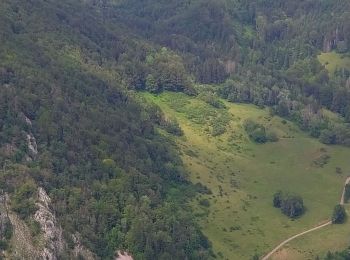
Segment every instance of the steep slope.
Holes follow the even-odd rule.
[[[32,238],[25,236],[20,239],[24,243],[28,240],[38,247],[35,236],[55,240],[54,244],[47,243],[48,249],[43,253],[53,259],[62,258],[73,258],[76,244],[81,244],[96,254],[96,258],[112,259],[118,250],[128,250],[136,259],[207,258],[209,245],[192,220],[192,216],[184,210],[186,197],[192,196],[191,187],[185,179],[180,158],[167,139],[159,135],[154,129],[156,115],[143,109],[126,90],[113,56],[114,46],[118,46],[119,37],[125,37],[127,42],[132,43],[127,34],[119,34],[103,22],[101,14],[88,3],[79,1],[0,1],[1,42],[0,57],[0,137],[1,190],[9,194],[14,218],[20,219],[24,230],[32,227]],[[37,200],[39,186],[44,188],[51,200],[49,213]],[[46,229],[47,222],[54,222],[64,230],[52,233]],[[181,190],[183,195],[175,200],[167,199],[170,191]],[[5,247],[11,251],[12,246],[9,239]],[[18,229],[14,220],[14,238]],[[59,241],[65,239],[66,246],[60,245]],[[37,258],[34,252],[30,258]]]
[[[225,186],[231,167],[253,175],[239,180],[248,188],[237,202],[237,214],[257,224],[254,232],[245,226],[245,231],[232,232],[262,238],[259,221],[246,210],[256,191],[262,200],[257,207],[264,215],[276,214],[264,209],[270,196],[266,181],[277,182],[276,188],[288,179],[291,185],[298,186],[304,169],[310,166],[310,160],[322,160],[323,146],[294,129],[287,129],[283,123],[275,123],[275,131],[286,140],[264,146],[266,150],[248,143],[240,127],[235,136],[225,133],[231,126],[232,118],[242,117],[223,107],[223,102],[213,103],[221,112],[204,107],[202,99],[210,103],[216,94],[230,101],[269,106],[274,113],[297,122],[299,127],[328,144],[350,145],[350,110],[349,71],[345,69],[331,74],[318,62],[316,56],[321,51],[347,55],[350,46],[349,1],[299,0],[258,1],[222,0],[183,0],[177,1],[139,0],[39,0],[35,1],[3,0],[0,4],[0,169],[0,187],[9,197],[9,210],[12,214],[13,238],[8,224],[1,227],[1,248],[7,253],[21,244],[10,240],[30,242],[26,247],[35,259],[48,246],[50,258],[79,258],[78,249],[82,247],[81,256],[112,259],[119,250],[125,250],[136,259],[209,259],[213,257],[210,244],[194,220],[186,202],[198,193],[208,193],[207,187],[191,184],[186,178],[200,171],[208,173],[221,162],[224,181],[219,177],[210,188],[219,195],[217,209],[210,203],[210,208],[227,213],[223,192],[240,185],[234,180]],[[171,116],[178,117],[174,110],[168,115],[139,99],[137,90],[159,93],[165,90],[188,93],[199,98],[181,96],[173,105],[186,105],[182,99],[193,99],[202,109],[190,108],[186,120],[178,119],[186,135],[190,135],[199,154],[209,165],[193,163],[196,152],[174,145],[174,136],[159,134],[165,131],[180,137],[183,131]],[[328,196],[319,194],[326,206],[310,212],[295,230],[327,213],[342,179],[324,174],[327,166],[330,173],[337,167],[345,169],[346,148],[328,147],[332,159],[326,167],[314,171],[325,176],[319,180],[321,186],[332,183]],[[223,228],[212,225],[208,230],[200,220],[201,228],[212,240],[216,248],[222,246],[223,255],[229,257],[231,252],[227,245],[236,246]],[[260,254],[289,231],[284,230],[260,247],[251,238],[235,256],[248,256],[252,246]],[[249,105],[241,107],[238,114],[267,117],[266,111],[252,110]],[[286,164],[300,179],[278,175]],[[307,146],[305,156],[309,161],[290,155],[299,152],[297,145],[303,145]],[[271,164],[250,164],[253,155]],[[289,137],[294,134],[302,138],[294,145],[288,143]],[[54,223],[58,230],[47,233],[46,222]],[[257,174],[261,169],[272,174],[266,180]],[[309,186],[318,179],[312,174],[304,180]],[[301,187],[300,191],[308,200],[319,203]],[[195,82],[223,84],[210,86],[196,86]],[[187,127],[183,124],[188,118],[198,125]],[[38,200],[50,197],[50,205]],[[282,155],[281,165],[273,163]],[[231,152],[236,160],[228,163]],[[299,165],[294,169],[288,159]],[[50,239],[63,242],[52,245]],[[324,107],[345,117],[340,118]],[[16,230],[25,235],[18,239]],[[268,119],[257,118],[268,125]],[[207,132],[216,137],[206,138]],[[221,134],[227,139],[220,142]],[[329,119],[330,114],[338,120]],[[201,145],[208,141],[209,147]]]

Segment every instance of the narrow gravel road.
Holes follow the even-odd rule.
[[[328,220],[326,220],[328,221],[315,227],[297,234],[285,240],[277,246],[271,251],[262,258],[262,260],[266,260],[270,258],[271,256],[285,245],[291,241],[299,237],[311,232],[315,231],[332,224],[332,222]],[[345,202],[345,186],[350,183],[350,177],[348,177],[345,182],[344,185],[342,195],[340,200],[340,204],[343,205]]]

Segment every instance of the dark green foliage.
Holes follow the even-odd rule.
[[[157,53],[148,55],[146,58],[146,63],[145,67],[148,74],[145,80],[145,89],[153,93],[158,93],[164,90],[177,91],[181,91],[189,94],[194,92],[191,82],[184,66],[183,62],[179,56],[165,48],[163,48]]]
[[[164,119],[161,123],[161,125],[167,132],[177,136],[182,136],[183,134],[183,132],[179,124],[176,119]]]
[[[283,193],[282,191],[279,191],[273,195],[273,206],[277,208],[280,208],[282,213],[291,218],[295,218],[300,216],[304,213],[305,209],[304,207],[303,200],[300,196],[296,195]]]
[[[252,140],[257,143],[265,143],[267,140],[265,127],[259,127],[257,128],[250,133],[249,135]]]
[[[276,133],[271,131],[267,131],[266,135],[267,141],[272,142],[277,142],[279,139]]]
[[[20,186],[16,191],[12,199],[11,205],[13,210],[18,213],[21,218],[25,219],[32,215],[37,209],[37,207],[35,204],[34,197],[36,190],[36,185],[30,181],[29,181]]]
[[[265,127],[264,126],[257,123],[252,120],[249,120],[249,119],[244,122],[244,127],[247,133],[252,140],[257,143],[265,143],[267,140]]]
[[[8,242],[4,240],[0,240],[0,250],[6,250],[8,247]]]
[[[210,203],[208,199],[202,199],[199,201],[199,205],[205,207],[210,207]]]
[[[195,225],[191,211],[185,208],[187,199],[195,195],[196,188],[187,182],[180,158],[168,139],[158,134],[154,127],[161,122],[156,110],[149,111],[127,89],[145,89],[148,75],[153,76],[155,92],[165,90],[192,92],[190,79],[181,57],[172,51],[148,44],[118,22],[114,14],[106,15],[102,6],[94,4],[90,1],[5,1],[0,2],[0,147],[5,149],[0,149],[0,168],[7,162],[8,173],[0,175],[1,186],[10,193],[12,209],[28,222],[36,211],[35,200],[38,186],[44,187],[52,199],[52,208],[60,224],[68,234],[80,233],[83,244],[103,259],[113,259],[116,249],[126,249],[137,259],[209,259],[210,244]],[[26,161],[28,153],[26,135],[29,131],[36,137],[39,153],[33,161]],[[173,121],[165,127],[171,132],[178,135],[182,132],[177,123]],[[31,229],[34,236],[39,233],[38,225],[32,221]],[[24,115],[30,120],[32,124],[26,123]],[[148,78],[148,87],[152,82],[152,78]]]
[[[344,199],[344,203],[348,203],[350,198],[350,185],[349,183],[345,185],[345,190]]]
[[[272,131],[267,131],[263,125],[257,123],[250,119],[249,119],[244,122],[244,127],[251,140],[252,140],[257,143],[275,142],[279,140],[278,139],[277,134]]]
[[[281,205],[281,209],[284,214],[292,218],[298,217],[304,213],[304,207],[302,198],[298,196],[289,196],[283,200]]]
[[[270,106],[275,113],[295,121],[312,135],[329,144],[350,144],[349,126],[329,124],[320,111],[324,107],[350,119],[350,93],[347,84],[349,73],[343,69],[330,76],[315,58],[319,50],[345,52],[349,49],[349,1],[300,1],[235,1],[235,5],[223,0],[165,1],[152,0],[88,1],[36,1],[2,0],[0,6],[0,148],[0,168],[6,160],[16,169],[0,176],[2,188],[11,194],[12,208],[26,220],[36,210],[34,199],[37,186],[43,186],[52,198],[52,206],[62,227],[69,233],[81,232],[82,242],[102,259],[112,259],[116,249],[127,249],[138,259],[209,259],[210,244],[195,225],[190,211],[185,208],[186,197],[191,198],[195,191],[208,192],[204,187],[192,187],[185,179],[180,158],[169,141],[155,132],[155,124],[176,135],[182,135],[181,130],[176,122],[170,121],[162,125],[162,117],[157,110],[148,109],[131,94],[129,90],[146,90],[156,93],[167,90],[197,94],[193,88],[194,80],[203,83],[223,83],[217,90],[219,95],[231,101],[252,103],[261,107]],[[251,139],[260,143],[277,139],[263,126],[253,123],[247,131]],[[37,138],[39,156],[29,163],[26,135],[29,131]],[[286,201],[285,213],[290,216],[299,213],[300,199],[292,198]],[[212,92],[201,99],[217,108],[225,108]],[[216,122],[211,125],[213,135],[221,135],[225,130],[224,123]],[[25,122],[24,115],[30,120],[31,124]]]
[[[214,123],[212,127],[212,133],[211,131],[212,136],[215,136],[213,137],[218,136],[224,134],[226,131],[226,127],[220,124],[218,124]]]
[[[218,98],[213,92],[207,91],[209,92],[200,93],[198,96],[200,99],[214,107],[217,108],[222,109],[220,108],[225,108],[225,104],[220,100]]]
[[[5,250],[8,248],[8,244],[13,234],[13,227],[9,218],[5,212],[1,212],[1,216],[0,231],[0,248],[1,250]],[[4,255],[0,254],[0,258]]]
[[[313,161],[313,164],[317,167],[323,167],[328,164],[329,161],[331,157],[329,156],[331,155],[325,154],[321,154],[318,158]]]
[[[30,220],[28,226],[32,236],[36,236],[40,234],[41,230],[41,228],[39,222],[38,222],[34,220]]]
[[[344,206],[340,205],[336,205],[333,212],[332,219],[332,223],[335,224],[341,224],[345,222],[346,218],[346,212]]]
[[[282,191],[279,191],[275,193],[273,197],[273,206],[277,208],[281,208],[282,200],[283,199],[282,196],[282,194],[283,196]]]
[[[320,141],[325,144],[335,144],[336,142],[336,137],[335,133],[332,130],[326,129],[322,131],[320,135]]]
[[[324,259],[325,260],[346,260],[350,259],[350,249],[346,249],[346,250],[338,252],[334,252],[334,253],[330,252],[329,251]]]
[[[259,255],[255,254],[251,259],[252,260],[259,260],[260,259]]]
[[[212,191],[206,186],[200,183],[196,183],[194,186],[197,192],[202,194],[206,194],[208,195],[212,194]]]
[[[12,238],[13,232],[13,227],[10,221],[9,220],[5,222],[4,225],[4,231],[3,236],[6,240],[10,240]]]

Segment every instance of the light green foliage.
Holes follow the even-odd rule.
[[[147,56],[146,61],[147,61],[146,65],[149,69],[149,73],[146,79],[146,83],[145,89],[153,93],[158,93],[164,90],[178,91],[182,91],[188,93],[193,92],[192,85],[188,73],[187,73],[182,60],[176,53],[172,52],[166,48],[162,48],[159,52]]]
[[[318,58],[321,64],[325,66],[330,73],[330,74],[334,74],[337,69],[345,69],[350,70],[350,57],[347,55],[334,52],[329,52],[327,53],[321,53],[318,57]]]
[[[260,255],[279,240],[320,220],[330,212],[344,175],[333,173],[336,167],[342,168],[344,173],[349,170],[347,165],[348,151],[340,147],[326,147],[330,160],[322,167],[314,167],[313,162],[320,156],[323,145],[303,134],[290,122],[282,124],[281,119],[251,105],[234,105],[219,99],[217,95],[231,101],[254,104],[261,108],[270,107],[273,115],[277,114],[295,122],[314,137],[321,136],[326,143],[350,145],[349,132],[344,123],[330,124],[321,112],[324,107],[350,120],[348,81],[349,71],[337,69],[331,78],[315,57],[323,49],[336,49],[346,57],[350,42],[349,0],[328,1],[278,0],[271,1],[181,0],[173,1],[141,0],[75,0],[45,1],[1,0],[0,5],[0,169],[8,162],[14,170],[0,176],[1,186],[11,196],[13,209],[25,219],[30,219],[36,209],[32,199],[37,185],[44,186],[52,199],[52,207],[60,224],[67,233],[80,232],[83,243],[101,259],[113,259],[116,249],[127,249],[138,259],[210,259],[210,244],[197,227],[187,203],[199,190],[207,207],[201,207],[192,199],[195,213],[202,217],[198,222],[213,242],[217,255],[228,258],[249,259],[256,253]],[[270,207],[272,190],[289,190],[293,186],[309,207],[304,217],[292,222]],[[147,107],[135,97],[134,90],[147,90],[152,93],[159,93],[166,90],[196,94],[192,86],[197,83],[215,84],[197,98],[167,92],[158,97],[144,95],[159,104],[166,113],[165,118],[157,108]],[[252,132],[254,139],[261,141],[266,138],[280,141],[261,145],[250,142],[242,123],[249,117],[262,126]],[[30,132],[36,137],[39,154],[30,160],[25,136]],[[180,152],[193,183],[203,182],[202,187],[190,185],[180,157]],[[23,113],[32,121],[31,127],[24,119]]]
[[[278,141],[278,137],[276,133],[270,129],[266,130],[265,126],[261,125],[262,124],[257,123],[251,119],[248,119],[244,121],[244,128],[246,131],[251,140],[255,142],[260,144],[268,142],[274,142]]]
[[[12,205],[11,205],[13,210],[18,213],[21,218],[25,219],[29,217],[37,210],[37,206],[35,204],[36,189],[36,185],[31,181],[30,180],[18,187],[12,199]]]
[[[184,152],[183,159],[187,168],[190,172],[190,178],[195,183],[200,182],[211,190],[213,194],[201,195],[201,199],[207,199],[210,203],[209,208],[199,206],[197,200],[192,203],[204,232],[213,244],[215,252],[221,252],[224,258],[250,259],[253,255],[251,251],[256,251],[260,256],[284,239],[329,218],[329,214],[339,199],[345,175],[335,173],[335,167],[341,167],[345,171],[350,169],[346,162],[350,152],[347,148],[325,146],[300,131],[297,126],[290,122],[277,117],[271,117],[267,110],[261,110],[251,105],[224,103],[231,118],[227,125],[227,131],[219,137],[213,137],[205,131],[206,120],[194,121],[188,116],[193,112],[186,108],[196,109],[205,107],[204,102],[182,94],[170,93],[164,93],[157,96],[143,94],[143,96],[160,106],[166,115],[176,117],[185,135],[175,139],[180,149]],[[271,201],[274,191],[279,190],[292,190],[302,197],[307,209],[302,217],[292,221],[271,206]],[[298,255],[296,259],[303,259],[307,255],[311,257],[306,249],[314,248],[313,257],[318,252],[324,253],[333,248],[341,249],[346,243],[346,237],[350,235],[349,231],[334,229],[338,231],[326,230],[314,236],[306,245],[298,243],[299,248],[305,248],[305,255]],[[279,138],[278,142],[259,145],[250,142],[245,133],[243,125],[246,119],[250,119],[271,129]],[[324,154],[329,154],[328,163],[320,167],[313,167],[314,161]],[[195,152],[196,157],[191,153],[187,153],[188,149]],[[332,238],[329,242],[326,237],[331,234]],[[287,254],[296,255],[291,249]],[[216,109],[218,113],[222,109]]]
[[[209,91],[207,92],[203,92],[198,95],[198,98],[211,105],[216,108],[225,108],[225,106],[223,102],[217,97],[215,93]]]

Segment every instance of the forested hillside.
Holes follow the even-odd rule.
[[[223,103],[217,101],[218,96],[230,102],[247,103],[269,108],[271,115],[279,115],[296,123],[302,129],[325,144],[350,145],[350,2],[346,0],[274,0],[180,0],[176,1],[156,0],[38,0],[34,1],[2,0],[0,4],[0,169],[1,200],[4,206],[1,213],[0,238],[4,258],[18,257],[18,245],[12,213],[28,228],[33,245],[39,252],[47,250],[57,259],[85,257],[75,249],[83,247],[96,259],[113,259],[118,250],[126,250],[136,259],[208,259],[219,256],[213,254],[210,241],[204,236],[187,203],[199,193],[208,193],[207,186],[190,182],[177,146],[167,134],[180,137],[183,133],[175,119],[169,118],[156,106],[144,101],[136,92],[145,91],[158,94],[164,91],[182,92],[190,96],[195,96],[220,108]],[[62,246],[47,247],[42,241],[50,240],[37,216],[40,208],[38,199],[42,187],[51,199],[47,207],[62,231]],[[29,250],[28,257],[33,259],[37,256]],[[222,129],[216,129],[219,136]]]
[[[65,259],[69,258],[74,244],[71,235],[79,233],[85,246],[100,258],[111,259],[117,250],[130,250],[136,259],[178,259],[186,256],[193,259],[206,258],[209,244],[193,223],[191,215],[185,211],[182,202],[193,193],[190,184],[186,181],[181,161],[169,142],[154,131],[154,122],[162,120],[161,114],[146,110],[126,90],[115,60],[115,50],[126,35],[108,28],[103,22],[98,10],[78,1],[1,1],[1,30],[1,87],[0,91],[1,163],[2,167],[1,186],[3,191],[10,193],[11,209],[30,225],[34,225],[34,237],[39,235],[32,218],[37,209],[35,202],[37,187],[43,187],[52,199],[52,209],[64,231],[64,235],[67,245],[58,253]],[[125,39],[132,44],[133,39]]]

